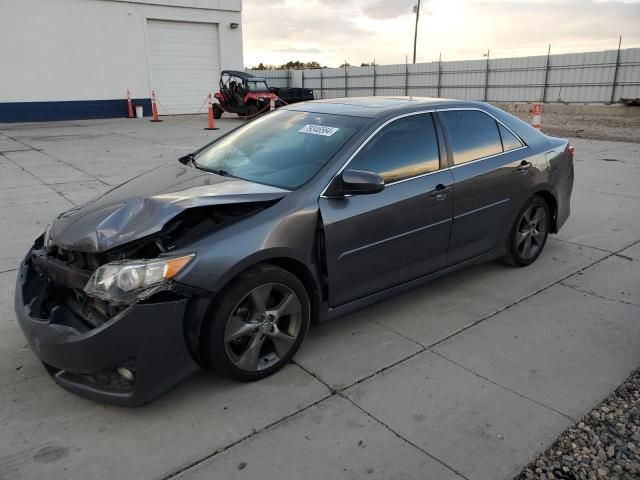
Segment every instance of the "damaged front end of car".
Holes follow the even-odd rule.
[[[209,303],[213,292],[199,290],[180,282],[179,278],[197,261],[198,253],[189,249],[190,245],[228,225],[253,215],[277,202],[285,192],[263,191],[268,187],[256,186],[257,193],[235,179],[212,186],[207,185],[120,202],[109,201],[109,193],[99,201],[61,215],[34,244],[19,269],[15,299],[15,307],[20,325],[31,347],[55,380],[62,386],[81,395],[105,402],[124,405],[141,405],[160,395],[199,368],[197,347],[193,343],[193,333],[188,331]]]

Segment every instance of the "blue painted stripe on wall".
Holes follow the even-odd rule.
[[[24,122],[108,118],[127,117],[127,99],[113,99],[109,100],[58,101],[44,102],[16,102],[0,103],[0,122]],[[139,105],[143,106],[145,116],[151,116],[151,98],[146,98],[131,99],[134,106]]]

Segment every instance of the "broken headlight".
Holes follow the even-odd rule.
[[[131,303],[138,300],[142,300],[167,287],[167,282],[174,277],[192,261],[195,255],[191,255],[163,259],[121,261],[112,262],[99,267],[93,274],[85,286],[84,290],[88,295],[115,303]]]

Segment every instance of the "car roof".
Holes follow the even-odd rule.
[[[490,104],[477,101],[422,97],[355,97],[318,100],[297,103],[283,107],[288,110],[315,113],[323,113],[367,118],[377,122],[399,115],[426,110],[432,110],[456,108],[479,109],[489,114],[507,126],[529,145],[535,145],[547,141],[547,136],[518,118]]]
[[[343,115],[370,118],[374,118],[380,115],[391,113],[400,113],[414,111],[420,109],[430,109],[466,106],[475,106],[477,102],[462,101],[450,99],[423,97],[387,97],[378,96],[374,97],[354,97],[317,100],[298,103],[285,107],[290,110]]]
[[[240,78],[243,80],[264,81],[265,81],[265,77],[258,77],[249,73],[240,71],[232,70],[225,70],[221,72],[221,76],[226,74]]]

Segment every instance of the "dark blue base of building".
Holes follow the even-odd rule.
[[[63,101],[45,102],[18,102],[0,103],[0,122],[24,122],[70,120],[127,117],[128,111],[126,99],[108,100]],[[134,106],[134,115],[136,105],[142,105],[145,116],[151,116],[151,98],[146,98],[131,99]]]

